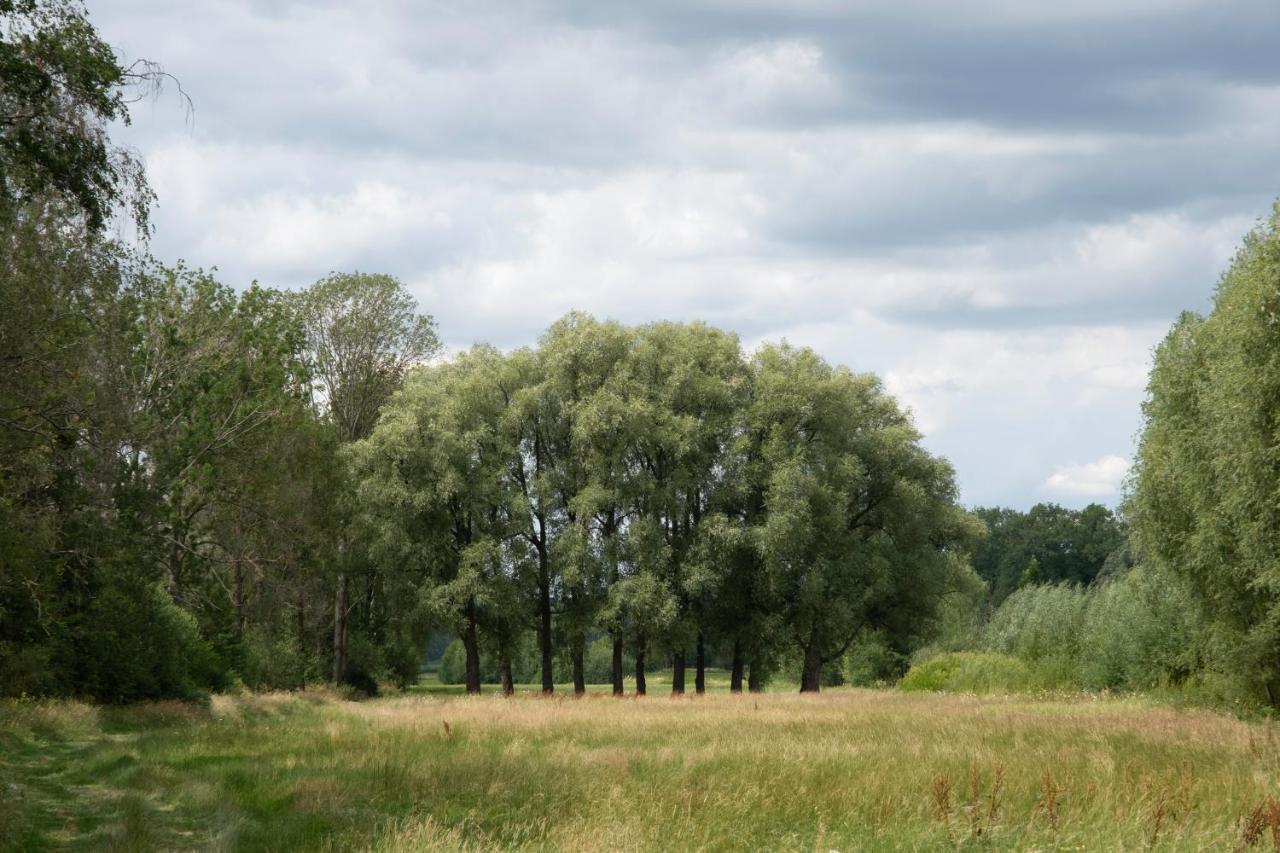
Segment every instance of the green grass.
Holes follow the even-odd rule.
[[[441,696],[438,682],[427,681],[408,694],[363,702],[346,702],[327,692],[215,698],[206,708],[164,702],[114,710],[67,702],[0,702],[0,844],[19,850],[457,850],[461,849],[864,850],[1231,850],[1256,835],[1259,849],[1270,849],[1272,826],[1280,833],[1280,807],[1268,812],[1267,800],[1280,794],[1280,737],[1269,721],[1246,721],[1201,710],[1178,710],[1139,699],[1047,699],[857,690],[668,698],[655,680],[645,700],[521,694],[514,698]]]
[[[408,689],[409,694],[447,695],[465,695],[464,684],[445,684],[440,682],[437,672],[431,671],[422,674],[417,683]],[[729,693],[730,675],[726,669],[706,668],[706,690],[712,693]],[[646,673],[646,690],[650,695],[669,694],[671,686],[671,672],[660,672]],[[533,683],[518,683],[513,686],[517,694],[541,694],[541,685]],[[609,684],[586,684],[587,693],[610,695],[613,687]],[[555,691],[561,693],[572,693],[573,683],[555,683]],[[692,693],[694,685],[693,669],[689,669],[686,679],[686,689]],[[634,679],[627,676],[624,680],[625,691],[629,694],[634,691]],[[499,692],[499,686],[495,684],[484,684],[483,692]],[[773,687],[781,688],[785,685],[778,684]]]

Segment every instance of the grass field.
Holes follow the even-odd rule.
[[[324,693],[215,697],[207,709],[168,702],[113,710],[68,702],[0,703],[0,844],[16,849],[413,850],[505,849],[820,850],[1221,850],[1280,847],[1280,784],[1280,735],[1269,721],[1248,722],[1205,711],[1176,710],[1133,699],[1032,699],[836,690],[813,696],[779,693],[633,700],[441,695],[444,686],[426,682],[410,694],[352,703]]]

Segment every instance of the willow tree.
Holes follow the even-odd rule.
[[[1280,501],[1280,344],[1280,204],[1272,216],[1249,235],[1218,286],[1209,315],[1183,314],[1157,349],[1144,406],[1145,424],[1138,450],[1131,507],[1134,533],[1142,554],[1187,583],[1212,624],[1215,663],[1250,681],[1272,706],[1280,705]]]
[[[509,490],[506,470],[514,451],[500,425],[507,405],[500,384],[503,356],[490,348],[477,347],[448,363],[413,371],[402,389],[389,400],[374,431],[350,450],[366,537],[377,564],[416,575],[422,606],[431,620],[450,624],[460,636],[466,652],[466,691],[480,691],[480,634],[487,622],[511,618],[509,590],[518,553],[510,550],[520,510],[518,497]]]
[[[691,557],[702,521],[714,509],[722,484],[724,454],[730,441],[748,381],[739,343],[735,335],[702,324],[654,323],[639,328],[626,367],[625,392],[629,415],[626,431],[629,454],[636,472],[635,513],[662,532],[669,555],[666,559],[648,561],[665,573],[656,581],[675,597],[677,617],[662,640],[673,661],[672,693],[685,691],[685,663],[688,645],[692,640],[700,651],[704,647],[703,617],[696,594],[698,586],[687,583]]]
[[[908,593],[927,580],[951,574],[950,552],[966,547],[972,521],[958,505],[952,469],[946,461],[929,455],[920,445],[919,433],[874,376],[828,365],[812,351],[784,346],[765,346],[753,360],[753,399],[744,427],[754,439],[765,512],[752,529],[767,574],[772,602],[802,661],[801,691],[818,691],[823,665],[839,659],[863,630],[872,627],[886,608],[909,605],[919,619],[938,603]]]

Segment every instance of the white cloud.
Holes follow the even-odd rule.
[[[1044,483],[1044,489],[1053,495],[1073,497],[1114,498],[1119,492],[1130,467],[1129,461],[1119,456],[1107,455],[1094,462],[1057,466],[1057,470]]]

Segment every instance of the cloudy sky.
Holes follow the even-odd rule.
[[[873,370],[913,413],[931,448],[953,460],[967,504],[1115,503],[1133,449],[1150,350],[1181,309],[1203,310],[1238,241],[1280,194],[1280,4],[1272,0],[847,0],[648,0],[644,2],[301,2],[89,0],[92,19],[127,58],[152,57],[181,78],[197,109],[189,123],[172,96],[138,105],[125,139],[143,153],[160,200],[154,249],[161,258],[218,267],[225,282],[301,286],[334,269],[392,272],[406,282],[456,348],[482,339],[506,348],[532,342],[549,322],[572,308],[631,322],[699,318],[738,332],[746,345],[784,338],[859,370]]]

